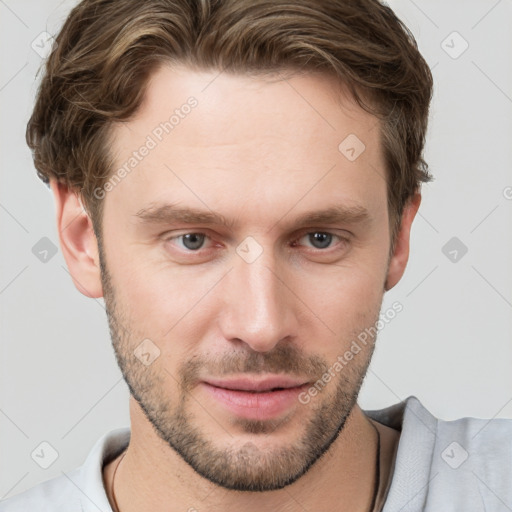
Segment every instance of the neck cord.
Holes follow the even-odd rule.
[[[380,434],[378,430],[372,422],[370,421],[377,435],[377,441],[375,469],[375,483],[373,497],[372,502],[369,509],[370,512],[379,512],[375,510],[378,493],[380,485]]]
[[[380,485],[380,434],[377,428],[370,422],[376,432],[377,436],[376,462],[375,465],[375,483],[373,497],[372,502],[370,508],[370,512],[375,512],[374,510],[376,503],[377,498]],[[126,453],[126,450],[120,458],[117,464],[113,474],[110,492],[114,506],[114,512],[120,512],[117,503],[115,496],[114,489],[114,482],[116,473],[119,466]]]
[[[126,450],[120,458],[117,464],[112,477],[111,487],[110,492],[114,506],[114,511],[112,512],[119,512],[119,508],[115,497],[114,488],[114,481],[117,470],[122,460],[126,454]]]

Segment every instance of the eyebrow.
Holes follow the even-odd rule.
[[[139,210],[134,216],[143,224],[172,224],[177,223],[188,224],[221,225],[232,230],[237,222],[228,219],[222,214],[207,210],[178,206],[172,203],[164,203],[162,204],[152,204]],[[367,209],[359,205],[351,206],[334,205],[323,209],[306,212],[295,218],[291,223],[297,227],[313,224],[357,224],[364,223],[370,220],[370,215]],[[273,225],[279,224],[288,213]]]

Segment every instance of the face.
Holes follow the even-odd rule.
[[[328,77],[319,75],[261,78],[162,67],[152,76],[144,103],[134,118],[113,128],[112,149],[118,170],[138,153],[105,195],[101,256],[102,284],[116,357],[131,393],[160,438],[202,476],[225,488],[243,490],[275,490],[295,481],[330,447],[344,426],[354,406],[373,351],[373,342],[367,344],[339,371],[336,364],[359,334],[378,320],[388,268],[390,246],[386,192],[382,156],[376,119],[356,106]],[[332,377],[312,394],[307,390],[329,372]],[[171,128],[164,124],[175,113]],[[352,133],[348,146],[339,145]],[[357,139],[366,146],[360,153]]]

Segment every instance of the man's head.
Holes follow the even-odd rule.
[[[432,77],[409,34],[388,8],[371,1],[348,2],[162,1],[83,2],[71,12],[50,58],[27,134],[40,176],[50,180],[56,199],[61,246],[77,288],[90,297],[104,296],[116,355],[132,396],[158,435],[201,475],[229,489],[272,490],[297,480],[329,448],[350,417],[373,352],[374,340],[360,346],[341,369],[335,364],[360,334],[377,323],[384,291],[398,283],[408,259],[409,229],[420,202],[419,185],[429,178],[422,157]],[[281,375],[309,385],[331,376],[315,397],[306,403],[296,400],[271,407],[254,398],[257,408],[229,405],[208,382],[265,374]]]

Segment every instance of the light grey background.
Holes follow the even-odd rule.
[[[423,188],[423,203],[413,228],[410,263],[402,282],[386,296],[384,309],[398,299],[405,309],[381,331],[373,361],[359,400],[362,408],[382,408],[414,394],[437,416],[447,420],[463,416],[512,418],[512,199],[512,0],[430,1],[395,0],[389,3],[414,34],[434,73],[435,86],[426,156],[436,180]],[[30,45],[39,43],[43,30],[55,34],[75,1],[0,1],[1,186],[0,191],[0,379],[0,497],[8,497],[81,464],[95,441],[109,429],[129,424],[128,392],[115,361],[102,300],[87,299],[74,288],[60,250],[44,263],[33,254],[32,248],[45,236],[58,246],[52,195],[37,177],[23,136],[37,86],[35,76],[42,59]],[[48,469],[41,469],[30,456],[43,440],[51,444],[60,455]],[[455,236],[469,249],[454,263],[441,250]],[[465,42],[452,32],[456,31],[470,46],[458,56]]]

